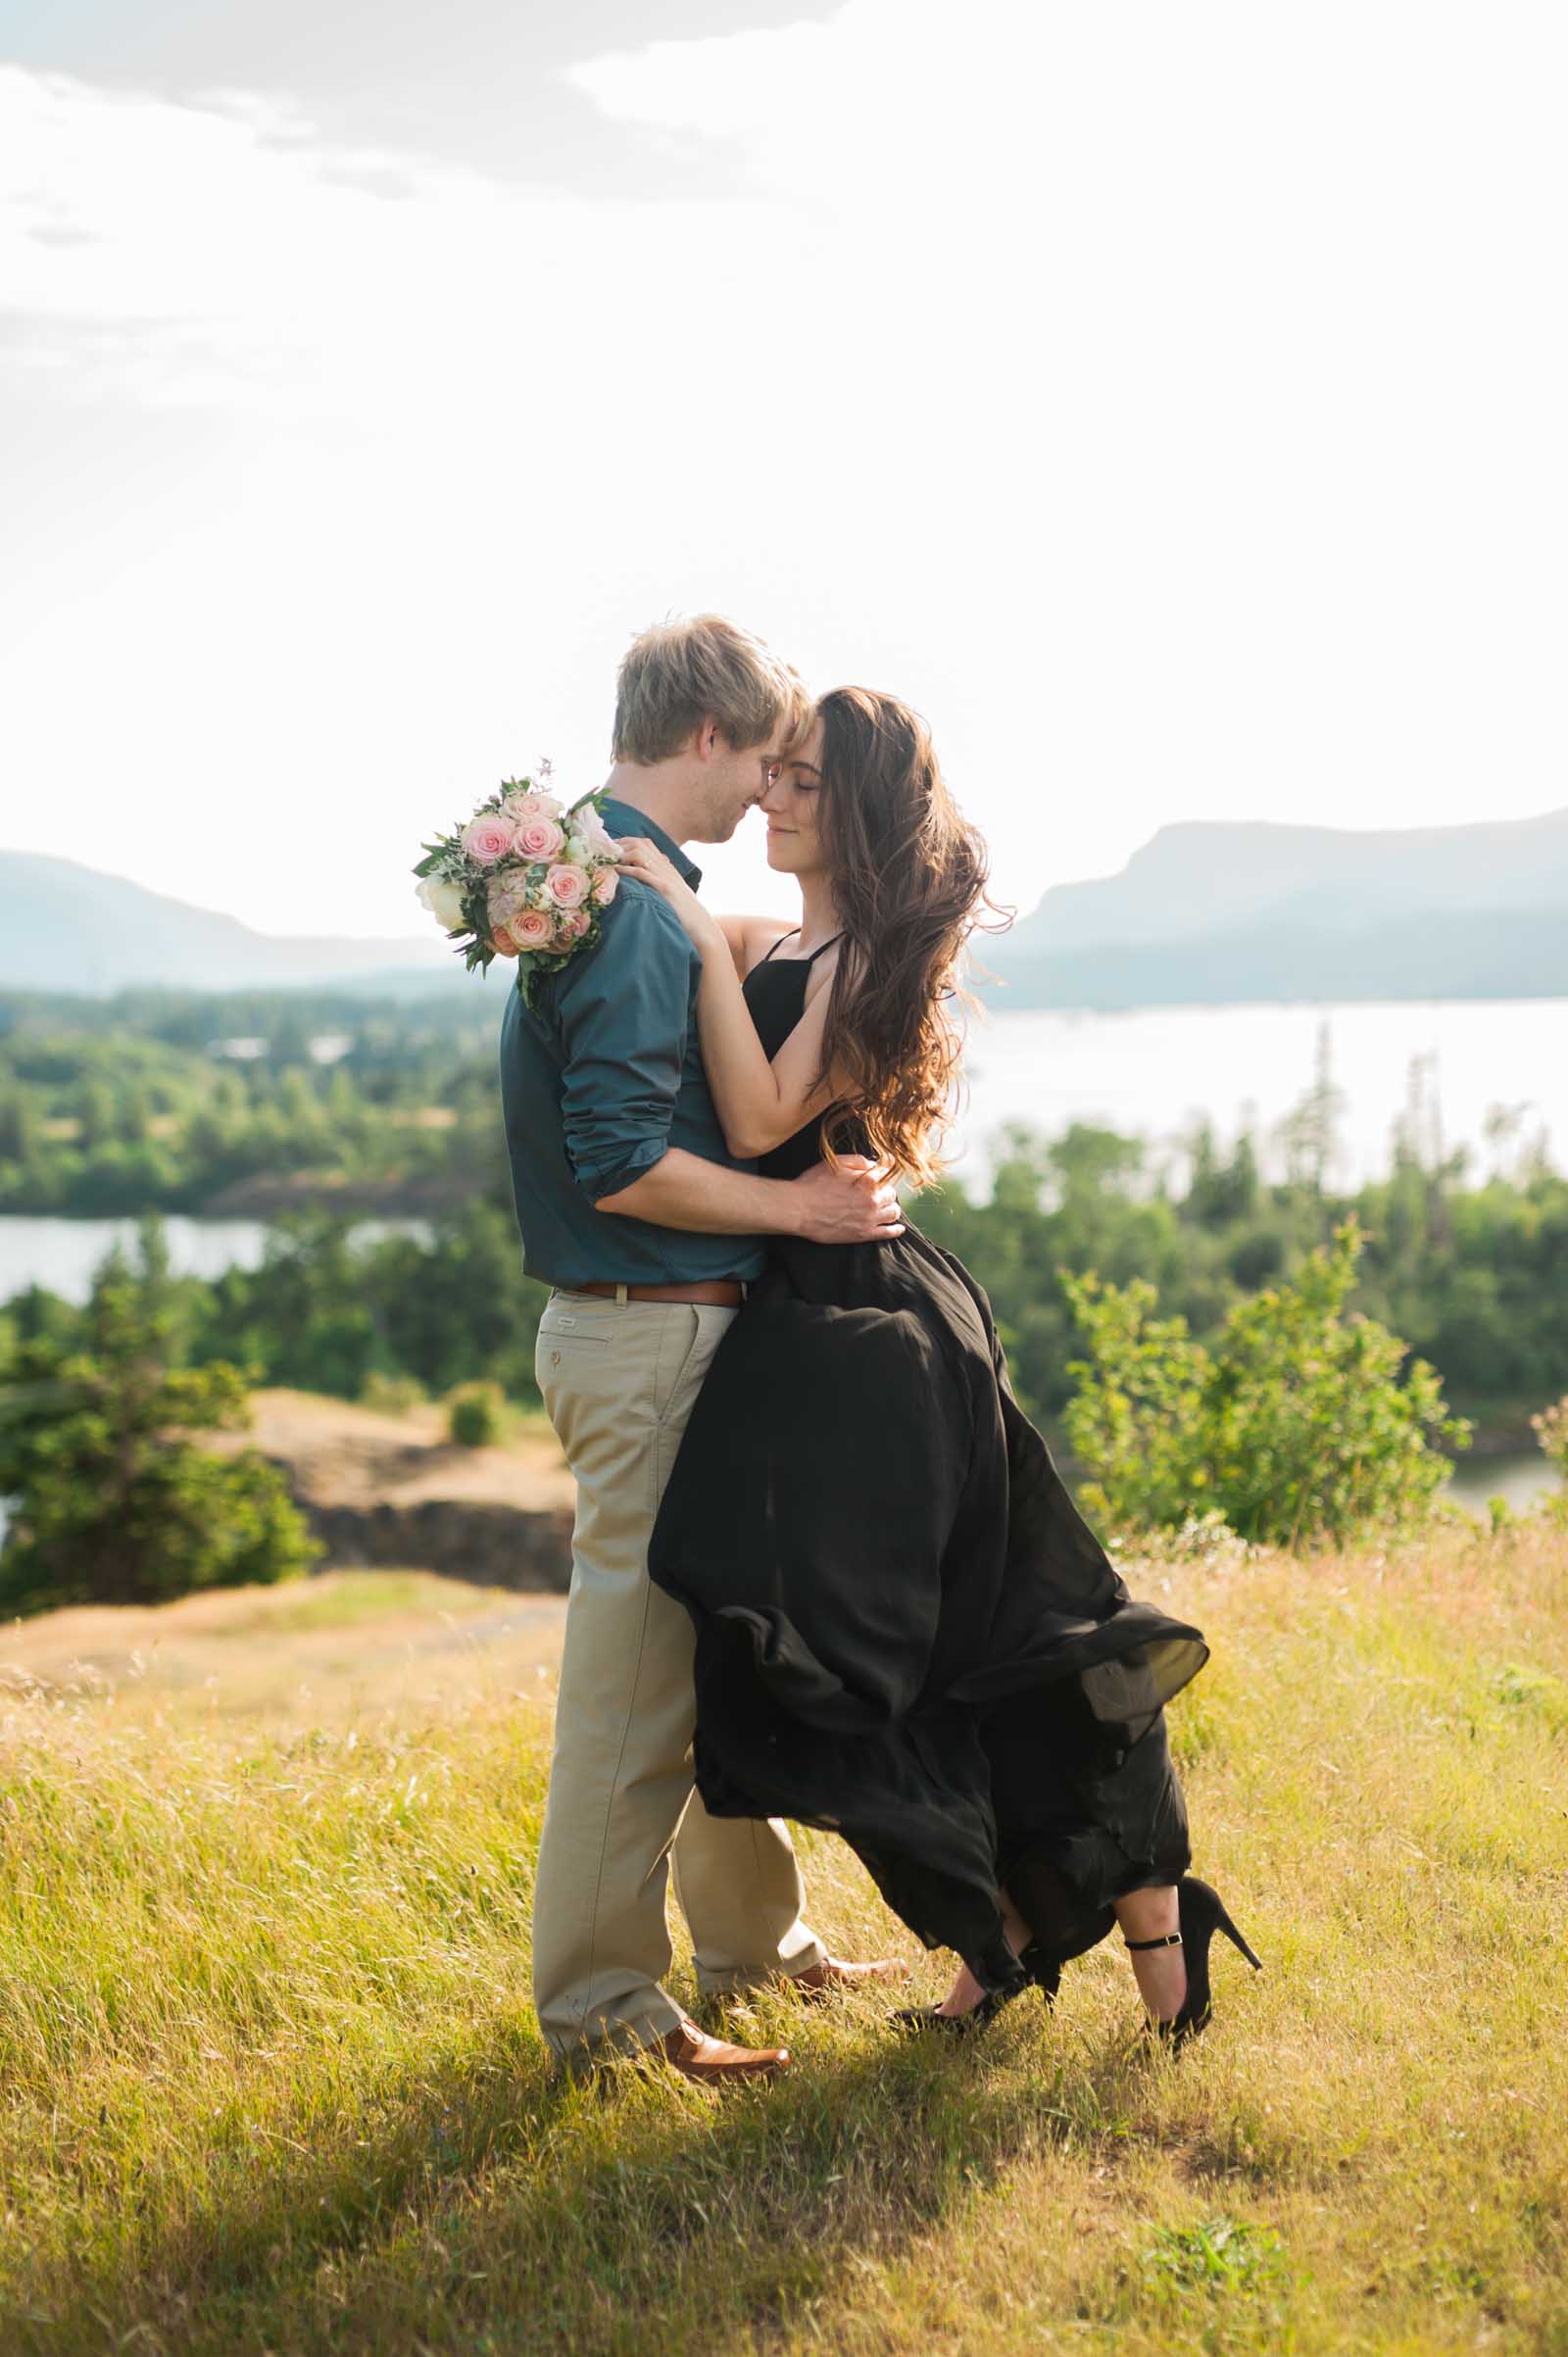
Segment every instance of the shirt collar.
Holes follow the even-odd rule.
[[[640,834],[651,840],[672,862],[686,884],[694,891],[700,888],[703,873],[686,855],[683,849],[647,813],[612,796],[602,806],[603,822],[612,835],[621,836]]]

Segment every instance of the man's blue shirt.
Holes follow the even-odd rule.
[[[751,1169],[728,1152],[702,1065],[697,1018],[701,958],[669,906],[646,885],[623,879],[595,948],[572,958],[539,990],[537,1009],[529,1011],[515,988],[510,989],[499,1047],[503,1112],[526,1272],[567,1289],[593,1279],[631,1283],[677,1283],[761,1273],[765,1256],[760,1239],[692,1233],[599,1211],[596,1201],[622,1190],[674,1147],[729,1168]],[[603,807],[606,825],[613,835],[643,834],[660,846],[695,889],[701,874],[658,824],[630,806],[612,800]]]

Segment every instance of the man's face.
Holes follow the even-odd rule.
[[[721,737],[715,739],[706,761],[701,824],[694,839],[711,843],[724,843],[732,837],[743,816],[762,796],[783,756],[783,729],[758,746],[737,750]]]

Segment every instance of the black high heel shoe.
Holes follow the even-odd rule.
[[[1017,1956],[1005,1943],[1001,1954],[994,1950],[969,1968],[982,1983],[984,1992],[975,2005],[960,2014],[946,2014],[935,2005],[898,2009],[889,2019],[898,2030],[931,2030],[950,2035],[972,2035],[988,2027],[1011,2000],[1033,1985],[1042,1988],[1048,2007],[1053,2001],[1059,1982],[1059,1967],[1034,1944]]]
[[[1031,1982],[1041,1988],[1047,2007],[1054,2006],[1064,1965],[1086,1954],[1107,1937],[1115,1923],[1114,1908],[1108,1905],[1080,1920],[1065,1933],[1058,1933],[1058,1944],[1049,1946],[1038,1940],[1021,1952],[1020,1961]]]
[[[1063,1936],[1066,1944],[1053,1947],[1037,1940],[1020,1951],[1015,1961],[1023,1977],[1005,1989],[989,1990],[976,2006],[962,2015],[947,2015],[934,2006],[903,2009],[891,2018],[900,2029],[933,2028],[943,2033],[984,2028],[1013,1996],[1032,1987],[1040,1989],[1046,2009],[1054,2008],[1064,1965],[1089,1951],[1108,1935],[1114,1924],[1114,1910],[1107,1906],[1085,1918]]]
[[[1206,2027],[1212,2014],[1208,1951],[1215,1932],[1222,1930],[1256,1972],[1263,1969],[1260,1961],[1237,1928],[1217,1893],[1205,1882],[1185,1876],[1177,1886],[1180,1931],[1145,1940],[1124,1942],[1134,1952],[1178,1945],[1184,1946],[1187,1969],[1187,1994],[1176,2016],[1148,2022],[1149,2033],[1169,2041],[1175,2051]]]
[[[1049,2009],[1053,2008],[1059,1989],[1064,1958],[1045,1948],[1039,1941],[1027,1945],[1020,1953],[1019,1961],[1027,1977],[1028,1985],[1040,1989],[1045,2006]]]
[[[950,2035],[973,2035],[986,2028],[1027,1984],[1020,1984],[1018,1989],[986,1991],[973,2007],[959,2014],[945,2014],[935,2005],[898,2009],[890,2018],[892,2026],[901,2031],[933,2031]]]

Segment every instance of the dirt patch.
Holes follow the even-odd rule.
[[[556,1438],[542,1418],[528,1420],[516,1438],[502,1446],[465,1449],[446,1440],[444,1411],[432,1404],[394,1414],[296,1391],[274,1389],[253,1393],[250,1444],[288,1469],[309,1498],[323,1504],[355,1506],[460,1498],[532,1512],[571,1510],[575,1492]]]
[[[497,1686],[548,1708],[564,1622],[564,1602],[557,1596],[509,1596],[412,1570],[395,1574],[350,1571],[278,1586],[210,1592],[158,1606],[81,1606],[0,1627],[0,1743],[27,1740],[34,1710],[62,1705],[109,1723],[166,1712],[235,1719],[332,1719],[414,1700],[437,1710],[461,1711],[480,1687]]]
[[[322,1568],[372,1566],[421,1568],[488,1586],[564,1592],[569,1580],[574,1488],[555,1437],[542,1419],[530,1419],[514,1439],[497,1448],[462,1449],[446,1439],[443,1411],[430,1405],[392,1415],[351,1403],[286,1390],[262,1390],[253,1396],[254,1424],[249,1435],[229,1437],[226,1448],[255,1447],[283,1472],[292,1496],[326,1549]]]

